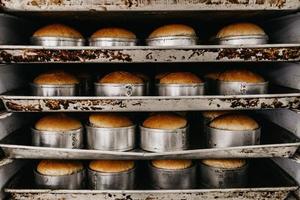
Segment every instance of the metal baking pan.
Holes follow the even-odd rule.
[[[270,62],[289,61],[293,62],[300,61],[300,44],[267,44],[263,45],[249,45],[237,46],[215,45],[182,46],[170,47],[151,47],[145,46],[123,47],[52,47],[28,46],[0,45],[0,63],[165,63],[176,62],[180,63],[187,62]]]
[[[188,111],[211,110],[236,110],[259,109],[274,109],[281,108],[300,109],[300,92],[299,90],[276,86],[270,86],[269,94],[251,95],[220,95],[198,96],[192,96],[170,97],[158,96],[128,97],[95,97],[97,96],[55,97],[27,96],[30,93],[25,90],[19,90],[6,93],[1,96],[2,99],[7,111],[14,112],[89,112],[93,111],[102,112],[118,112],[122,111],[126,112],[159,111]]]
[[[0,142],[0,147],[6,156],[10,158],[33,159],[101,159],[131,159],[135,160],[162,159],[192,159],[215,158],[251,158],[274,157],[292,157],[300,145],[300,140],[290,132],[272,123],[263,120],[260,124],[262,124],[262,129],[261,144],[259,145],[236,147],[232,147],[208,149],[205,146],[203,137],[199,134],[199,130],[202,127],[191,127],[190,137],[191,139],[191,147],[189,150],[185,150],[170,152],[164,152],[156,153],[148,152],[137,149],[128,152],[106,151],[97,150],[77,149],[53,148],[31,146],[30,128],[23,128],[12,133],[2,140]]]
[[[4,191],[8,194],[9,199],[18,200],[28,199],[35,200],[46,199],[50,200],[59,199],[63,199],[67,200],[72,199],[88,200],[105,199],[113,200],[120,199],[144,200],[149,199],[165,199],[180,200],[184,199],[188,200],[197,199],[205,199],[209,200],[222,199],[237,199],[250,200],[254,199],[275,200],[284,200],[291,193],[297,190],[298,186],[296,182],[273,162],[269,160],[253,160],[250,167],[249,176],[249,182],[246,188],[222,189],[204,189],[198,186],[196,189],[182,190],[153,190],[147,185],[147,181],[142,182],[141,180],[147,180],[147,177],[141,177],[136,190],[89,190],[85,189],[79,190],[60,190],[38,189],[35,187],[32,181],[32,170],[33,166],[29,165],[21,170],[15,176],[6,187]],[[143,163],[140,163],[140,168],[142,168]],[[146,172],[139,175],[145,176]]]
[[[141,0],[137,1],[131,0],[127,1],[119,0],[103,0],[93,1],[79,0],[57,1],[20,0],[2,0],[1,3],[2,7],[7,11],[11,11],[15,12],[18,11],[29,12],[38,11],[42,13],[53,11],[68,11],[79,12],[88,11],[94,13],[101,11],[105,12],[110,11],[172,11],[195,10],[226,10],[230,11],[235,10],[255,10],[256,12],[259,10],[274,10],[278,11],[287,10],[296,10],[299,6],[299,2],[294,0],[276,0],[278,1],[271,0],[249,1],[242,0],[230,1],[218,0],[210,1],[212,0],[193,1],[185,0],[179,1],[157,0]]]

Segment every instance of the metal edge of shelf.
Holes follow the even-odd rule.
[[[207,45],[187,46],[165,47],[152,47],[146,46],[124,47],[90,47],[86,46],[82,47],[46,47],[38,46],[0,45],[0,63],[153,63],[176,62],[272,62],[295,62],[300,61],[300,44],[267,44],[265,45],[226,46],[222,45]]]
[[[275,1],[271,0],[262,0],[258,1],[240,0],[233,1],[215,0],[192,1],[184,0],[179,1],[161,0],[128,0],[124,1],[120,0],[113,1],[113,0],[88,1],[84,0],[54,1],[25,0],[1,0],[0,4],[5,11],[23,11],[27,12],[32,11],[78,11],[142,11],[172,11],[195,10],[277,10],[297,10],[300,6],[300,2],[296,0],[279,0]]]
[[[179,97],[161,97],[157,96],[131,97],[97,97],[93,96],[79,97],[47,97],[25,96],[12,96],[2,95],[1,98],[7,110],[11,112],[89,112],[93,111],[102,112],[108,111],[112,112],[123,111],[136,111],[140,112],[153,111],[183,111],[216,110],[224,110],[269,109],[285,108],[300,109],[300,93],[290,93],[288,94],[246,95],[228,96],[201,96]]]

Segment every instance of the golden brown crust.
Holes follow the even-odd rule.
[[[52,115],[48,115],[42,118],[36,122],[35,127],[36,130],[47,131],[67,131],[74,130],[82,128],[82,126],[81,122],[73,118],[69,117],[64,114],[50,114]]]
[[[255,35],[266,35],[263,29],[260,27],[254,24],[250,23],[236,23],[234,24],[233,24],[226,26],[219,31],[216,37],[219,38],[235,36]]]
[[[156,75],[155,76],[155,81],[157,82],[161,81],[159,80],[161,79],[170,73],[171,72],[163,72],[161,73],[160,73]]]
[[[133,125],[133,123],[130,119],[130,118],[124,115],[122,115],[118,113],[96,113],[90,115],[89,120],[90,124],[93,126],[101,128],[115,128],[124,127],[128,127]]]
[[[110,28],[104,28],[100,29],[94,33],[91,37],[92,38],[117,38],[132,39],[136,39],[136,35],[132,32],[122,28],[112,27],[108,27]]]
[[[196,34],[193,28],[189,26],[181,24],[172,24],[168,25],[162,26],[156,29],[149,35],[149,39],[154,38],[160,37],[175,36],[196,36]]]
[[[228,82],[238,82],[255,83],[260,83],[265,82],[265,79],[259,75],[252,72],[248,70],[240,69],[242,70],[228,70],[220,74],[218,80]]]
[[[191,160],[154,160],[151,162],[154,167],[162,169],[170,169],[174,170],[185,169],[193,165]]]
[[[104,83],[121,84],[141,84],[144,82],[143,79],[131,73],[123,71],[117,71],[108,74],[101,79],[100,78],[99,83]]]
[[[218,129],[227,130],[234,130],[238,131],[249,130],[254,130],[258,128],[259,128],[259,124],[253,119],[248,116],[241,114],[229,114],[227,115],[223,115],[216,118],[209,124],[210,127]]]
[[[83,37],[81,33],[80,33],[76,30],[68,26],[61,24],[52,24],[43,27],[37,30],[33,35],[33,36],[38,37],[61,37],[74,38],[78,38],[83,39]]]
[[[121,172],[127,171],[134,168],[135,164],[134,165],[134,161],[122,160],[96,160],[90,162],[89,167],[90,169],[95,171],[102,172],[112,173]]]
[[[69,175],[80,171],[84,169],[84,168],[83,164],[77,161],[61,160],[44,160],[40,161],[37,167],[37,170],[40,174],[52,176],[58,176]]]
[[[78,84],[79,82],[79,81],[74,75],[67,73],[63,71],[50,71],[52,72],[48,72],[38,75],[33,81],[33,83],[40,85],[46,85],[48,84],[52,85],[57,85],[74,84]]]
[[[170,113],[158,113],[148,117],[143,123],[143,126],[147,128],[160,129],[164,129],[171,130],[176,129],[183,128],[187,126],[187,120],[183,117],[176,114]]]
[[[238,159],[209,159],[205,160],[202,160],[201,162],[206,165],[213,167],[227,169],[234,169],[242,167],[245,165],[246,165],[246,160]]]
[[[210,121],[222,115],[224,115],[232,112],[230,111],[204,111],[203,113],[202,111],[202,116],[209,119]]]
[[[204,77],[207,79],[218,80],[219,76],[221,73],[222,72],[209,72],[211,73],[207,73]]]
[[[196,84],[204,82],[196,75],[192,73],[188,72],[173,72],[175,73],[170,73],[165,75],[165,76],[160,79],[160,83],[163,84]]]

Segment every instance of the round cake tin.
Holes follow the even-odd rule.
[[[220,168],[209,166],[201,162],[199,162],[199,180],[202,186],[206,188],[231,188],[246,187],[248,182],[248,164],[245,165],[239,168],[234,169],[230,169]]]
[[[103,47],[104,46],[110,47],[111,46],[137,46],[138,40],[136,39],[117,38],[116,38],[90,38],[89,41],[89,46]]]
[[[218,44],[223,45],[252,45],[267,44],[268,42],[268,36],[266,35],[248,35],[244,36],[234,36],[219,38],[217,39],[218,43]]]
[[[259,128],[252,130],[246,130],[240,131],[234,130],[228,130],[218,129],[210,127],[207,125],[205,130],[207,135],[206,134],[207,142],[206,140],[207,147],[214,148],[230,147],[239,146],[243,146],[260,144],[260,141],[261,129]]]
[[[30,85],[31,87],[32,95],[37,96],[74,96],[78,95],[79,87],[79,85],[77,84],[72,84],[54,85],[42,85],[31,83]]]
[[[193,96],[204,95],[205,91],[205,83],[200,83],[198,84],[156,84],[156,86],[157,94],[160,96]]]
[[[83,132],[84,132],[83,128],[77,129],[78,130],[64,131],[44,131],[31,128],[32,140],[32,144],[35,146],[49,147],[64,148],[70,148],[74,149],[83,148],[84,142],[83,144],[84,139]]]
[[[52,176],[54,175],[44,175],[34,170],[34,179],[35,183],[38,188],[49,189],[83,189],[85,185],[85,179],[86,177],[85,170],[82,170],[78,172],[68,175]]]
[[[184,150],[189,148],[189,135],[188,131],[189,129],[187,125],[187,127],[171,130],[146,128],[142,126],[140,126],[140,147],[144,150],[151,152],[164,152],[177,151]]]
[[[86,125],[87,139],[87,145],[88,149],[94,149],[106,151],[127,151],[131,150],[135,148],[135,134],[136,126],[123,127],[117,128],[102,128],[94,127],[90,125]]]
[[[192,189],[196,187],[196,165],[194,164],[191,166],[187,168],[183,169],[166,169],[158,168],[152,165],[152,163],[149,163],[150,177],[151,186],[155,189]]]
[[[85,44],[85,39],[77,38],[59,37],[37,37],[33,36],[35,37],[31,37],[31,42],[33,45],[46,46],[52,47],[63,46],[84,46]]]
[[[198,39],[197,37],[179,36],[168,36],[164,37],[159,37],[148,39],[146,41],[147,45],[150,46],[184,46],[197,45],[198,41]]]
[[[145,84],[119,84],[101,83],[95,83],[95,95],[100,96],[142,96],[146,95],[147,89]]]
[[[222,81],[218,81],[217,86],[217,90],[218,94],[225,95],[237,95],[256,94],[264,94],[268,93],[268,82],[256,83],[236,82],[230,82]]]
[[[119,172],[100,172],[92,170],[88,168],[88,186],[90,189],[97,190],[131,190],[135,188],[136,172],[136,168],[131,169],[127,171]]]

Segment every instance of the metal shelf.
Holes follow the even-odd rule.
[[[145,188],[134,190],[89,190],[85,189],[81,190],[58,190],[36,189],[32,182],[27,180],[33,180],[32,173],[33,166],[31,165],[18,173],[12,181],[6,187],[5,192],[9,193],[11,198],[15,200],[20,199],[27,199],[29,196],[31,200],[46,199],[65,199],[67,200],[76,198],[81,200],[112,199],[171,199],[175,200],[188,199],[188,200],[195,199],[205,199],[209,200],[222,199],[238,199],[249,200],[256,199],[275,200],[273,199],[284,200],[292,192],[297,190],[298,186],[289,176],[273,163],[268,160],[264,160],[260,161],[252,161],[250,168],[249,181],[249,185],[247,188],[211,189],[205,189],[201,188],[186,190],[153,190]],[[143,185],[148,183],[144,181]]]
[[[30,129],[22,129],[12,133],[4,139],[0,141],[0,147],[8,158],[27,159],[103,159],[140,160],[163,159],[193,159],[216,158],[250,158],[285,157],[293,157],[300,145],[300,140],[290,132],[274,124],[263,121],[260,123],[262,126],[262,131],[261,144],[258,145],[235,147],[208,149],[203,143],[203,138],[200,133],[202,132],[199,127],[192,130],[190,134],[191,140],[191,149],[182,151],[157,153],[147,152],[140,149],[136,149],[132,151],[126,152],[105,151],[84,149],[73,149],[55,148],[31,146],[30,135]]]
[[[125,47],[107,47],[103,48],[95,47],[54,47],[28,46],[0,45],[0,63],[163,63],[178,62],[182,63],[187,62],[284,62],[295,62],[300,61],[300,44],[265,44],[267,45],[238,46],[206,45],[174,47],[151,47],[147,46]]]
[[[279,0],[275,1],[271,0],[262,0],[258,1],[240,0],[233,1],[227,0],[213,0],[215,1],[207,0],[197,1],[181,0],[177,1],[171,0],[128,0],[124,1],[120,0],[103,0],[93,1],[79,0],[57,1],[22,0],[1,0],[2,7],[7,11],[44,11],[42,12],[51,11],[100,11],[173,11],[196,10],[270,10],[297,10],[300,6],[300,2],[296,0]]]

